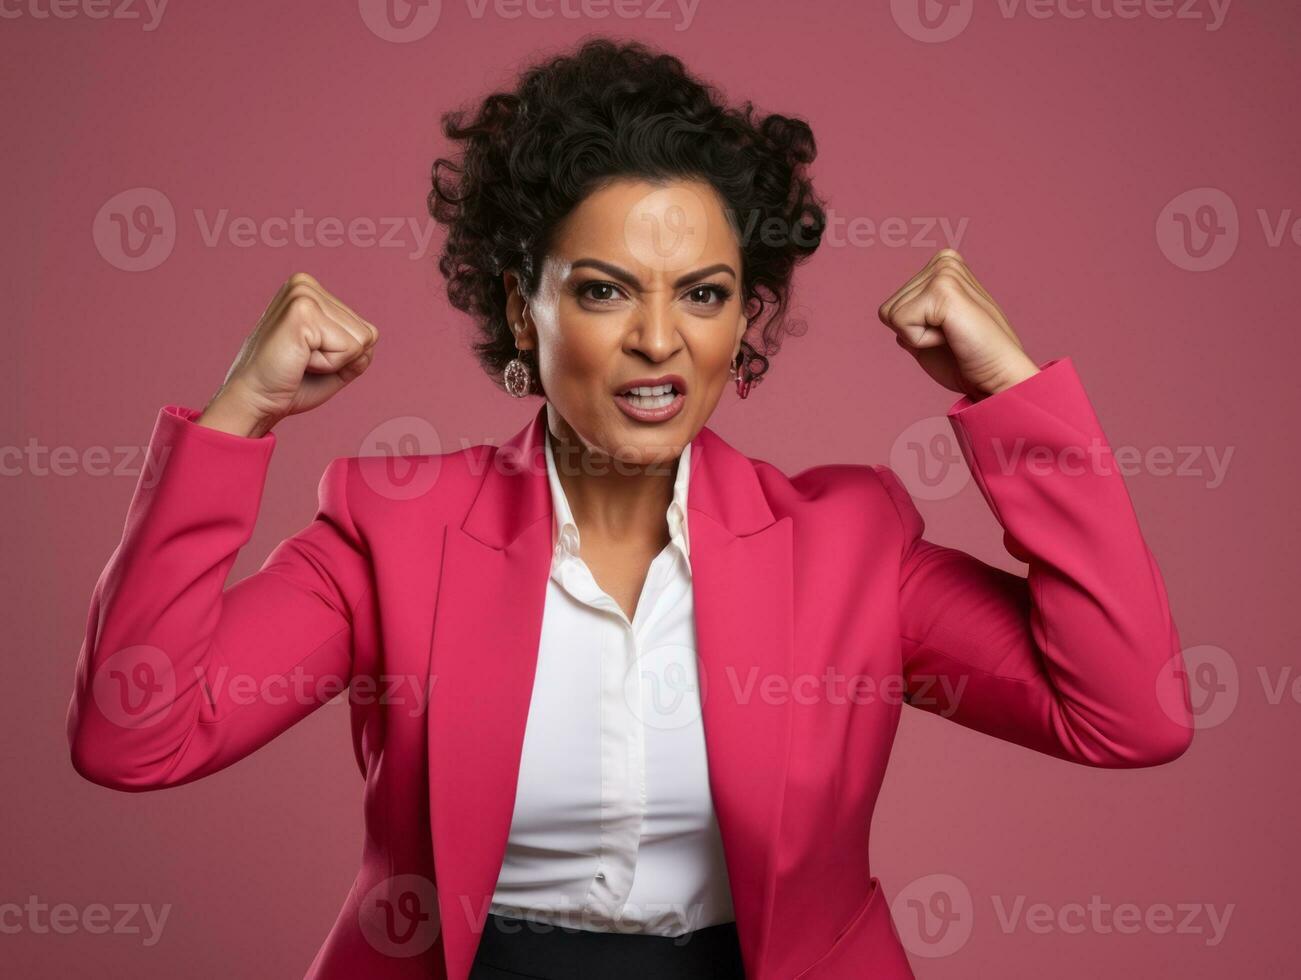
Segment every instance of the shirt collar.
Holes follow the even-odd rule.
[[[567,556],[578,557],[580,540],[578,529],[559,478],[548,433],[544,431],[543,439],[546,464],[554,514],[553,536],[554,558],[559,559]],[[677,546],[689,568],[689,537],[687,523],[687,503],[688,495],[691,445],[688,441],[679,457],[674,483],[672,499],[666,512],[666,516],[672,544]]]

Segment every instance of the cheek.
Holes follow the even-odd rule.
[[[725,375],[731,362],[734,343],[733,333],[721,328],[721,324],[712,324],[710,330],[702,332],[696,345],[696,365],[698,369],[711,375],[719,373]]]
[[[555,330],[544,341],[542,368],[549,390],[563,389],[573,394],[604,391],[608,380],[607,375],[612,362],[619,352],[618,330],[608,321],[596,325],[580,315],[562,315]]]

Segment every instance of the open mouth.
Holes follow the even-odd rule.
[[[668,376],[626,385],[615,393],[616,401],[627,416],[639,421],[656,422],[665,420],[677,414],[681,409],[685,399],[686,387],[682,379],[676,376]]]
[[[672,383],[653,386],[639,386],[620,393],[619,397],[623,398],[634,407],[645,410],[652,410],[664,408],[671,404],[681,392]]]

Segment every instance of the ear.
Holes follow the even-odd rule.
[[[506,309],[506,317],[508,326],[515,338],[517,346],[521,349],[536,349],[537,345],[535,329],[528,312],[527,303],[523,296],[518,275],[514,270],[506,270],[503,274],[503,284],[507,298]]]
[[[732,361],[734,364],[737,354],[739,353],[742,341],[749,325],[748,319],[743,311],[738,316],[732,352]]]

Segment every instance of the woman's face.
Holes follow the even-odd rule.
[[[706,423],[719,400],[746,327],[740,290],[741,252],[718,195],[708,183],[687,181],[659,184],[624,178],[588,195],[558,227],[534,296],[524,303],[512,273],[507,273],[508,315],[521,349],[534,348],[547,400],[550,431],[603,459],[607,455],[630,469],[675,459]],[[658,390],[671,383],[668,394],[626,394],[632,383]]]

